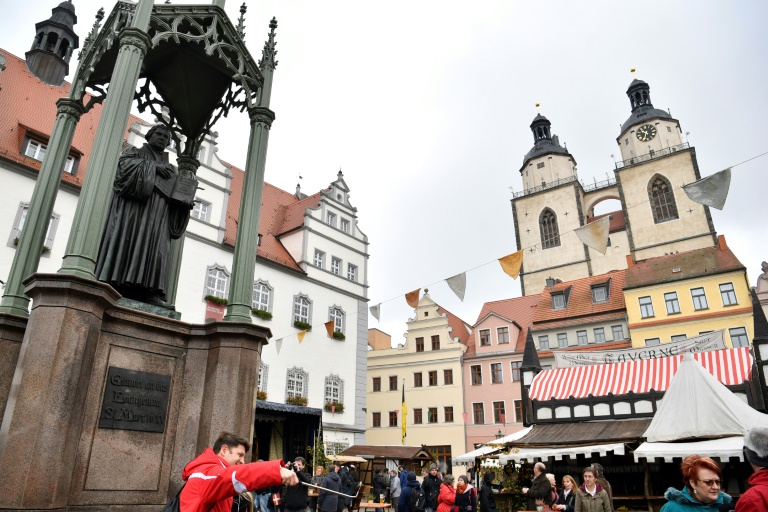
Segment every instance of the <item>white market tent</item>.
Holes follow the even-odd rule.
[[[602,457],[606,456],[608,452],[613,452],[617,455],[625,455],[625,447],[624,443],[611,443],[609,444],[602,444],[582,446],[563,446],[555,448],[512,448],[509,454],[499,456],[500,464],[505,464],[509,462],[520,462],[524,460],[531,462],[540,459],[545,461],[550,457],[554,457],[555,460],[561,460],[565,457],[569,457],[575,459],[577,455],[584,455],[588,457],[596,453]]]
[[[768,425],[768,415],[759,412],[748,405],[708,372],[691,355],[686,355],[660,403],[659,407],[644,435],[647,440],[634,451],[634,459],[664,457],[665,461],[677,457],[684,457],[693,453],[705,454],[725,460],[731,457],[738,457],[742,461],[743,437],[752,427]],[[690,441],[682,443],[672,443],[681,440]]]
[[[520,439],[530,432],[531,427],[528,427],[502,438],[494,440],[474,450],[453,458],[454,463],[464,464],[475,461],[475,459],[497,452],[503,449],[506,443]]]

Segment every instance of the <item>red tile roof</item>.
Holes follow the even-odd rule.
[[[609,227],[609,233],[626,230],[626,223],[624,213],[622,210],[617,211],[595,216],[587,219],[587,224],[598,220],[606,216],[610,216]]]
[[[453,338],[459,337],[461,343],[466,346],[470,337],[471,326],[452,313],[438,305],[438,314],[445,314],[447,317],[449,326],[452,328],[451,334]]]
[[[539,294],[525,296],[484,303],[482,308],[474,325],[474,328],[489,315],[494,314],[507,320],[515,322],[521,329],[514,348],[514,352],[522,352],[524,348],[528,328],[532,325],[535,312],[540,299]],[[474,330],[468,342],[468,350],[465,354],[465,358],[476,355]]]
[[[572,281],[560,283],[550,288],[545,288],[540,295],[540,300],[533,323],[538,327],[544,323],[569,319],[582,318],[591,321],[590,317],[611,312],[625,311],[623,289],[627,270],[618,270],[608,273],[584,278]],[[610,281],[608,300],[604,302],[594,303],[592,299],[592,285],[603,283]],[[566,307],[562,309],[552,309],[552,293],[563,292],[568,296]]]
[[[596,323],[607,322],[613,320],[627,320],[627,315],[625,311],[619,311],[602,314],[591,315],[587,318],[582,317],[574,318],[570,318],[558,321],[544,322],[539,324],[535,324],[532,328],[532,332],[540,331],[559,328],[564,328],[582,325],[586,323]]]
[[[720,245],[706,248],[661,256],[636,262],[627,269],[625,289],[631,289],[656,284],[679,281],[704,276],[739,270],[746,270],[744,266],[727,246],[722,235]]]
[[[0,73],[0,159],[7,159],[39,171],[41,162],[22,155],[22,140],[29,130],[45,140],[49,137],[56,117],[56,100],[68,96],[70,85],[67,81],[61,86],[52,86],[44,83],[28,71],[24,60],[4,50],[0,50],[6,58],[6,69]],[[266,183],[263,192],[259,231],[262,235],[262,243],[257,251],[259,256],[301,273],[301,268],[288,252],[279,240],[279,236],[303,225],[305,208],[318,206],[320,193],[298,200],[295,195]],[[82,185],[102,109],[102,105],[98,105],[81,117],[75,132],[72,144],[73,150],[81,155],[76,175],[63,173],[62,180],[78,187]],[[244,171],[232,165],[224,163],[232,169],[231,193],[226,219],[225,244],[234,245],[243,183]],[[127,128],[135,122],[147,124],[143,119],[130,115]]]

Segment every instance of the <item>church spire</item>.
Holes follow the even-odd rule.
[[[69,73],[69,63],[73,50],[79,47],[79,40],[73,28],[77,21],[74,4],[69,0],[65,0],[52,10],[52,14],[50,18],[35,25],[36,35],[31,48],[26,54],[27,68],[42,81],[48,84],[58,86],[63,84],[65,76]]]
[[[629,99],[633,113],[640,108],[652,109],[653,107],[650,96],[650,88],[648,84],[642,80],[637,79],[635,75],[635,68],[631,68],[633,79],[626,93]]]

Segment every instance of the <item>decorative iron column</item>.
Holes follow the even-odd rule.
[[[71,98],[62,98],[57,101],[57,115],[48,144],[48,149],[35,185],[26,216],[24,227],[20,236],[0,306],[0,312],[27,317],[30,298],[25,295],[22,281],[37,270],[40,260],[45,239],[57,194],[63,168],[70,149],[77,124],[85,109],[81,102]]]
[[[131,25],[120,32],[119,41],[120,47],[98,129],[94,140],[93,149],[75,215],[60,273],[95,279],[94,271],[103,229],[122,143],[143,60],[151,46],[151,41],[147,35],[153,4],[153,0],[138,0]]]
[[[256,260],[260,212],[265,171],[266,155],[269,131],[276,115],[269,108],[274,70],[276,66],[275,33],[277,22],[274,17],[270,23],[270,33],[262,54],[262,59],[259,64],[264,80],[259,96],[258,106],[248,108],[251,127],[242,196],[239,213],[230,289],[227,310],[223,320],[235,322],[251,322],[253,287]]]

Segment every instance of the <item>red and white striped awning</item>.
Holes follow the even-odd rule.
[[[540,400],[579,398],[590,396],[604,396],[610,393],[617,395],[625,394],[631,391],[635,393],[646,393],[652,389],[656,391],[666,391],[684,355],[647,360],[555,369],[542,371],[534,378],[530,390],[530,398]],[[738,385],[751,378],[752,359],[749,347],[694,353],[694,358],[711,374],[725,385]]]

